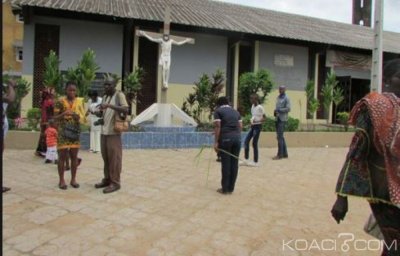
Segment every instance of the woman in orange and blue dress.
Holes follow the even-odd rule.
[[[65,163],[68,157],[68,153],[71,160],[71,180],[70,185],[75,188],[79,188],[79,185],[76,180],[76,176],[78,163],[78,153],[80,146],[80,124],[85,122],[85,113],[83,99],[77,97],[77,85],[73,82],[67,82],[66,87],[66,96],[59,99],[59,101],[55,104],[54,115],[54,119],[56,119],[58,124],[58,144],[57,146],[59,158],[58,166],[59,180],[59,188],[64,190],[68,188],[64,179]]]

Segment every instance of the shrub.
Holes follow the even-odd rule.
[[[8,120],[9,130],[13,130],[17,128],[16,127],[15,120],[13,119],[8,118]]]
[[[344,125],[345,131],[349,131],[348,130],[349,125],[348,122],[350,115],[348,112],[341,112],[337,113],[337,116],[341,124]]]
[[[202,122],[204,123],[199,123],[199,124],[196,129],[199,132],[210,132],[214,130],[214,124],[212,123]]]
[[[276,131],[275,122],[275,117],[267,117],[264,123],[263,124],[262,131],[268,132],[272,132]],[[296,118],[289,117],[285,128],[285,131],[292,132],[298,130],[299,125],[300,123],[299,119],[294,119]]]
[[[20,117],[21,104],[22,100],[29,92],[31,87],[31,83],[30,83],[26,80],[22,78],[19,78],[15,80],[16,85],[15,90],[16,96],[15,101],[8,106],[7,110],[7,114],[8,118],[13,119]],[[11,78],[12,80],[12,78],[6,75],[3,78],[4,83],[8,83]]]
[[[225,85],[224,84],[225,79],[224,74],[221,70],[217,70],[211,77],[205,73],[201,76],[199,81],[195,83],[194,92],[189,94],[182,106],[182,110],[190,116],[194,118],[196,122],[200,124],[206,119],[204,115],[206,113],[208,114],[207,118],[210,122],[212,118],[212,114],[216,107],[216,102],[221,92]]]
[[[274,132],[276,130],[275,123],[275,117],[267,117],[263,124],[262,131],[269,132]]]
[[[249,114],[242,117],[243,132],[244,131],[246,131],[250,129],[251,125],[251,116],[252,118],[251,114]]]
[[[28,125],[32,130],[36,130],[40,121],[41,117],[41,110],[38,108],[31,108],[33,109],[29,109],[27,113]]]
[[[285,130],[286,131],[292,132],[297,131],[300,123],[300,120],[298,119],[294,119],[296,118],[289,117]]]

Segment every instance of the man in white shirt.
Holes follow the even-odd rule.
[[[252,104],[251,111],[252,116],[251,121],[251,127],[246,137],[244,145],[245,147],[245,159],[244,165],[253,166],[258,166],[258,142],[261,130],[262,130],[262,124],[266,118],[263,106],[259,102],[259,97],[257,94],[253,94],[249,97]],[[252,139],[253,151],[254,155],[253,162],[249,161],[249,144]]]

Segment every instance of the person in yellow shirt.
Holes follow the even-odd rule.
[[[78,153],[80,146],[80,124],[85,122],[85,111],[83,101],[83,99],[76,97],[77,91],[77,85],[73,82],[67,82],[66,87],[66,96],[59,99],[59,100],[55,105],[54,114],[55,114],[53,118],[57,120],[58,126],[58,144],[57,146],[59,158],[58,166],[59,178],[59,188],[65,190],[67,186],[64,179],[65,163],[68,157],[68,153],[71,160],[71,180],[70,185],[75,188],[79,188],[79,185],[76,180],[76,176],[78,163]]]

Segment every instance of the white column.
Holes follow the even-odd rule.
[[[135,26],[133,33],[133,54],[133,70],[134,70],[139,67],[139,40],[139,36],[136,35],[136,31],[140,30],[138,26]],[[136,116],[137,106],[136,104],[132,104],[131,107],[131,114],[132,112],[134,116],[135,114]]]
[[[374,18],[374,27],[373,52],[372,57],[371,80],[371,90],[380,93],[382,92],[382,80],[383,58],[383,44],[382,40],[383,32],[383,12],[384,0],[375,0],[375,4],[374,9],[375,7]]]
[[[240,48],[240,44],[239,42],[235,44],[235,50],[234,69],[234,87],[233,94],[234,100],[233,98],[234,104],[234,106],[232,106],[236,109],[238,106],[238,96],[239,78],[239,60]]]
[[[259,50],[260,43],[259,41],[255,41],[254,48],[254,72],[257,72],[259,69],[259,57],[260,59]]]
[[[136,31],[140,30],[138,26],[136,26],[133,32],[134,33],[134,37],[133,54],[133,65],[134,69],[139,66],[139,36],[136,35]]]
[[[316,53],[315,58],[315,63],[314,86],[314,98],[317,99],[318,99],[318,85],[319,79],[318,81],[319,75],[319,53]],[[313,115],[312,119],[315,121],[316,117],[316,111]]]

